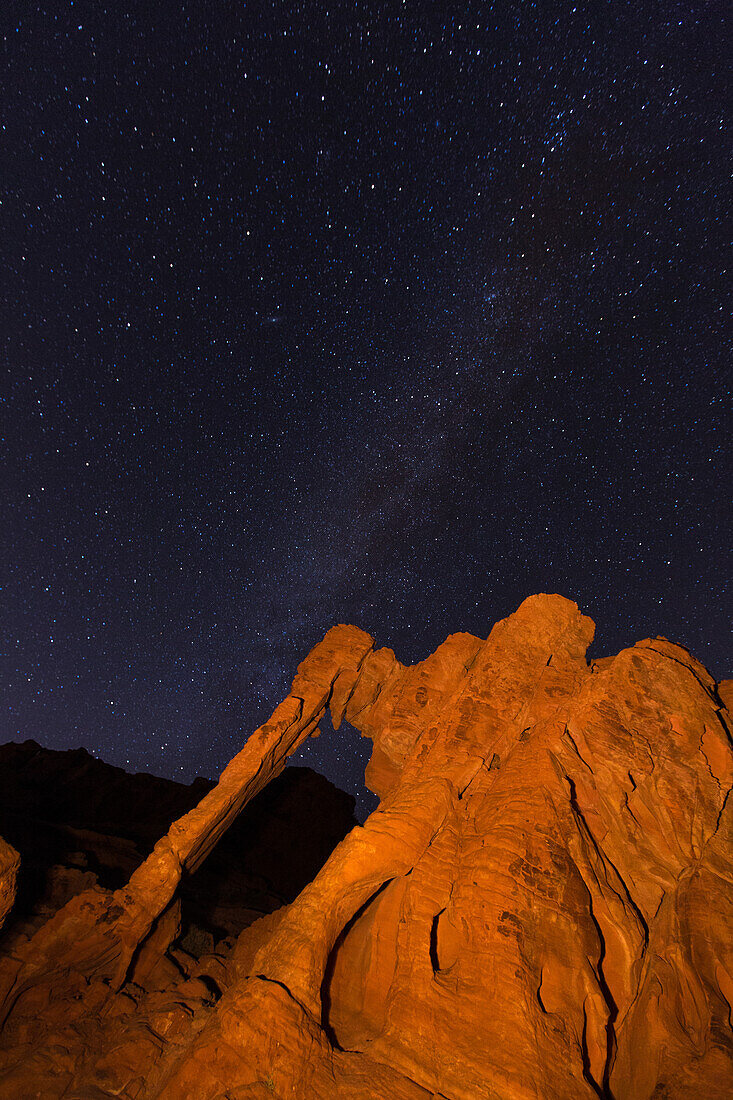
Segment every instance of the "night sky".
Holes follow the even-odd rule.
[[[688,646],[720,678],[733,673],[730,638],[731,437],[724,216],[729,153],[726,4],[653,2],[371,3],[13,3],[2,4],[0,344],[3,362],[3,664],[0,741],[34,738],[51,748],[85,747],[110,763],[182,779],[216,775],[287,691],[297,664],[333,623],[354,622],[409,663],[423,658],[453,630],[484,635],[530,593],[557,590],[596,620],[598,655],[659,633]],[[346,733],[314,741],[303,758],[357,793],[369,743]]]

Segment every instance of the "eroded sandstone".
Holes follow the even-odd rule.
[[[238,1100],[245,1097],[353,1098],[552,1100],[728,1097],[733,1090],[733,928],[730,790],[733,778],[727,684],[719,686],[687,651],[660,638],[643,641],[613,658],[586,662],[594,624],[562,596],[535,596],[494,628],[487,640],[454,634],[427,660],[409,669],[354,627],[335,627],[300,666],[290,694],[226,769],[218,785],[172,826],[122,890],[82,892],[0,962],[0,992],[4,1006],[0,1084],[3,1097],[112,1096]],[[328,705],[336,726],[344,718],[375,743],[366,778],[382,801],[363,827],[354,827],[295,901],[243,930],[232,952],[216,951],[191,965],[177,952],[177,887],[184,871],[198,867],[242,808],[316,728]]]
[[[16,850],[0,836],[0,928],[12,906],[15,898],[16,879],[19,865],[19,856]]]

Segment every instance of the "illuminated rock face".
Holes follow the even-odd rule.
[[[16,879],[19,862],[19,856],[12,846],[0,837],[0,927],[2,927],[5,917],[11,908],[15,897]]]
[[[335,627],[301,665],[289,696],[226,769],[218,786],[172,828],[122,891],[81,894],[0,966],[7,1054],[0,1057],[0,1093],[9,1097],[76,1095],[220,1099],[265,1096],[474,1100],[729,1097],[733,1084],[733,950],[732,763],[728,713],[710,675],[683,649],[658,638],[588,666],[585,654],[595,628],[574,604],[558,596],[535,596],[493,629],[488,640],[453,634],[427,661],[408,669],[356,628]],[[363,826],[352,830],[295,902],[243,931],[231,953],[214,953],[180,976],[175,891],[184,869],[198,866],[237,812],[314,729],[327,705],[337,726],[343,717],[375,742],[366,778],[383,801]]]

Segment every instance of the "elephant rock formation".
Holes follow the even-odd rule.
[[[80,892],[31,937],[0,957],[0,1095],[11,1098],[78,1096],[218,1100],[262,1097],[422,1100],[563,1100],[728,1097],[733,1094],[733,883],[729,684],[719,685],[686,650],[659,637],[590,664],[585,657],[595,626],[560,595],[531,596],[485,639],[453,634],[427,660],[408,668],[356,627],[335,626],[300,665],[290,693],[226,768],[217,786],[175,823],[121,889]],[[176,958],[179,882],[201,864],[242,808],[316,729],[328,706],[336,728],[344,719],[374,742],[366,780],[382,801],[363,826],[354,827],[295,901],[245,928],[230,951],[161,971],[162,960]]]

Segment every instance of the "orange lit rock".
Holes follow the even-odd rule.
[[[637,1100],[729,1097],[733,1092],[732,757],[727,693],[687,651],[662,639],[646,640],[612,658],[586,662],[594,624],[561,596],[531,596],[485,640],[454,634],[427,660],[409,669],[356,628],[334,628],[300,667],[289,696],[226,769],[218,786],[172,827],[122,891],[82,893],[4,960],[7,1055],[0,1054],[0,1095],[14,1097],[77,1095],[240,1100],[268,1095],[297,1098],[499,1100]],[[171,943],[178,929],[174,895],[184,868],[198,866],[242,806],[317,726],[326,706],[374,741],[367,779],[383,800],[364,825],[353,829],[295,901],[244,930],[231,954],[226,948],[193,967]],[[56,1006],[82,982],[89,1009],[65,1024]]]
[[[18,852],[0,836],[0,928],[12,906],[15,896],[16,878],[20,860]]]

